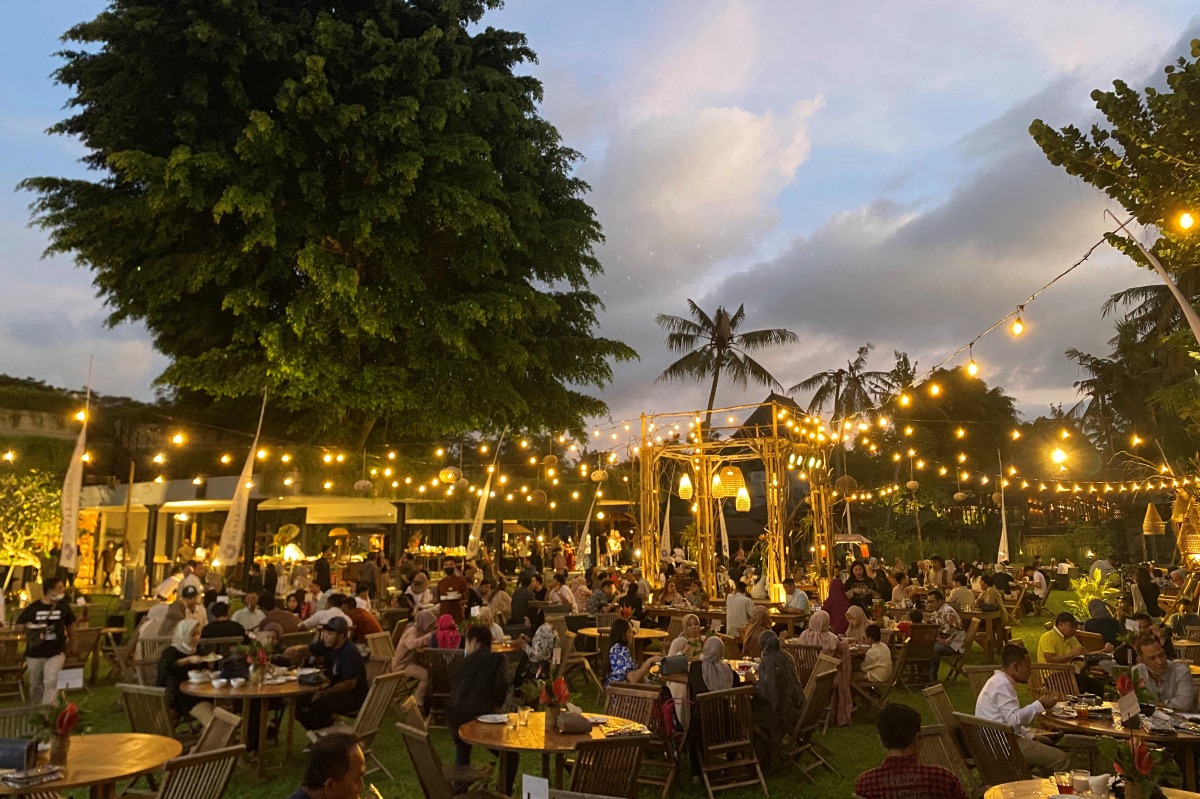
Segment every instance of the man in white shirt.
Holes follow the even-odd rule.
[[[551,579],[551,586],[547,594],[546,601],[552,604],[559,604],[568,605],[571,609],[571,613],[578,613],[578,607],[577,601],[573,591],[566,585],[566,579],[562,573],[555,573]]]
[[[192,560],[187,562],[183,570],[183,576],[179,587],[193,586],[202,595],[204,591],[204,586],[200,578],[196,573],[199,565],[196,561]]]
[[[266,618],[266,614],[258,607],[258,593],[251,591],[244,596],[245,606],[234,613],[231,620],[239,624],[247,631],[257,630]]]
[[[1070,757],[1066,752],[1036,740],[1029,724],[1041,713],[1054,707],[1060,699],[1056,694],[1047,692],[1025,707],[1020,706],[1015,686],[1028,683],[1031,666],[1030,654],[1024,647],[1014,644],[1006,644],[1001,653],[1001,667],[987,682],[976,700],[975,715],[981,718],[1010,726],[1016,734],[1020,750],[1030,766],[1049,772],[1064,771],[1070,768]]]
[[[348,616],[342,611],[341,606],[348,599],[343,594],[331,593],[326,600],[327,604],[325,609],[319,610],[300,622],[300,626],[305,629],[313,629],[321,626],[333,617],[341,617],[345,619],[348,625],[353,626]]]
[[[785,611],[791,611],[808,614],[811,608],[809,598],[807,593],[797,587],[793,578],[788,577],[783,581],[783,585],[785,592]]]
[[[651,593],[651,588],[649,583],[644,577],[640,568],[633,569],[633,580],[638,584],[637,592],[639,597],[644,601],[648,599]]]
[[[1115,570],[1110,560],[1106,557],[1102,556],[1092,563],[1088,571],[1089,575],[1095,578],[1096,572],[1100,572],[1100,579],[1104,579]]]
[[[1049,593],[1049,587],[1045,575],[1031,565],[1026,565],[1024,569],[1026,579],[1031,581],[1033,592],[1040,600],[1045,601]]]
[[[747,587],[745,583],[737,582],[736,593],[730,593],[726,598],[726,634],[733,636],[738,636],[749,621],[755,608],[753,601],[746,595]]]
[[[193,585],[184,585],[179,592],[179,601],[183,605],[184,619],[196,620],[202,628],[208,621],[206,609],[200,601],[200,591]]]
[[[863,676],[867,687],[885,685],[891,681],[893,666],[890,648],[881,642],[881,630],[877,624],[869,624],[866,629],[866,637],[871,643],[863,659],[861,667]],[[864,680],[858,679],[859,684],[863,684]]]

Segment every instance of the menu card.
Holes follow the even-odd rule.
[[[1117,705],[1120,721],[1123,723],[1134,716],[1140,714],[1140,705],[1136,693],[1132,691],[1118,698]]]

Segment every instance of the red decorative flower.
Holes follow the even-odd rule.
[[[561,705],[566,705],[570,696],[568,687],[563,677],[559,677],[553,684],[552,688],[556,701]]]
[[[1122,673],[1124,674],[1119,675],[1116,681],[1116,688],[1120,696],[1125,696],[1134,690],[1134,685],[1133,681],[1128,674]]]
[[[1154,760],[1149,750],[1143,742],[1139,741],[1135,742],[1131,741],[1131,746],[1133,750],[1135,767],[1142,776],[1149,776],[1154,768]]]
[[[56,730],[58,735],[69,735],[75,727],[79,719],[79,713],[77,704],[73,702],[69,702],[63,711],[61,711],[56,720]]]
[[[619,613],[621,618],[626,620],[630,620],[632,616],[632,608],[629,606],[624,606],[619,609]]]

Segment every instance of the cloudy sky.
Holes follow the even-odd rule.
[[[1200,33],[1194,4],[1182,2],[895,2],[849,5],[820,2],[562,2],[558,0],[513,0],[488,22],[525,32],[540,61],[530,69],[545,83],[544,114],[586,159],[580,167],[608,239],[599,253],[607,271],[594,285],[604,301],[603,333],[634,345],[641,363],[621,366],[606,396],[614,419],[704,406],[706,388],[654,386],[653,379],[670,361],[655,314],[685,314],[688,297],[705,308],[747,306],[747,328],[788,327],[800,336],[800,345],[764,354],[762,360],[786,387],[841,362],[867,341],[878,345],[870,366],[887,369],[897,348],[930,367],[980,332],[1083,254],[1105,231],[1106,198],[1049,164],[1026,133],[1030,121],[1040,117],[1056,125],[1091,123],[1090,91],[1120,78],[1145,86]],[[87,272],[65,259],[39,260],[45,236],[27,227],[29,196],[0,189],[0,276],[7,297],[0,315],[0,372],[71,386],[84,384],[89,353],[95,355],[97,390],[146,397],[164,363],[134,324],[107,330]],[[1104,249],[1032,304],[1024,316],[1030,331],[1019,340],[993,333],[974,348],[987,380],[1003,385],[1029,417],[1043,412],[1050,402],[1074,402],[1077,370],[1062,354],[1069,346],[1101,354],[1112,329],[1098,307],[1111,292],[1150,280],[1111,250]],[[50,81],[58,35],[104,6],[95,0],[54,1],[10,6],[0,44],[0,188],[35,174],[79,174],[79,146],[43,131],[61,116],[67,93]],[[758,400],[764,390],[725,388],[717,397],[719,406]]]

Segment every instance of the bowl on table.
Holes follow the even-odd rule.
[[[230,684],[232,688],[237,689],[243,686],[247,682],[246,678],[237,677],[230,679]]]
[[[203,670],[188,670],[188,678],[191,683],[199,683],[207,681],[209,678],[208,672]]]
[[[229,680],[224,678],[216,678],[212,680],[212,686],[218,689],[225,688],[229,684]]]

